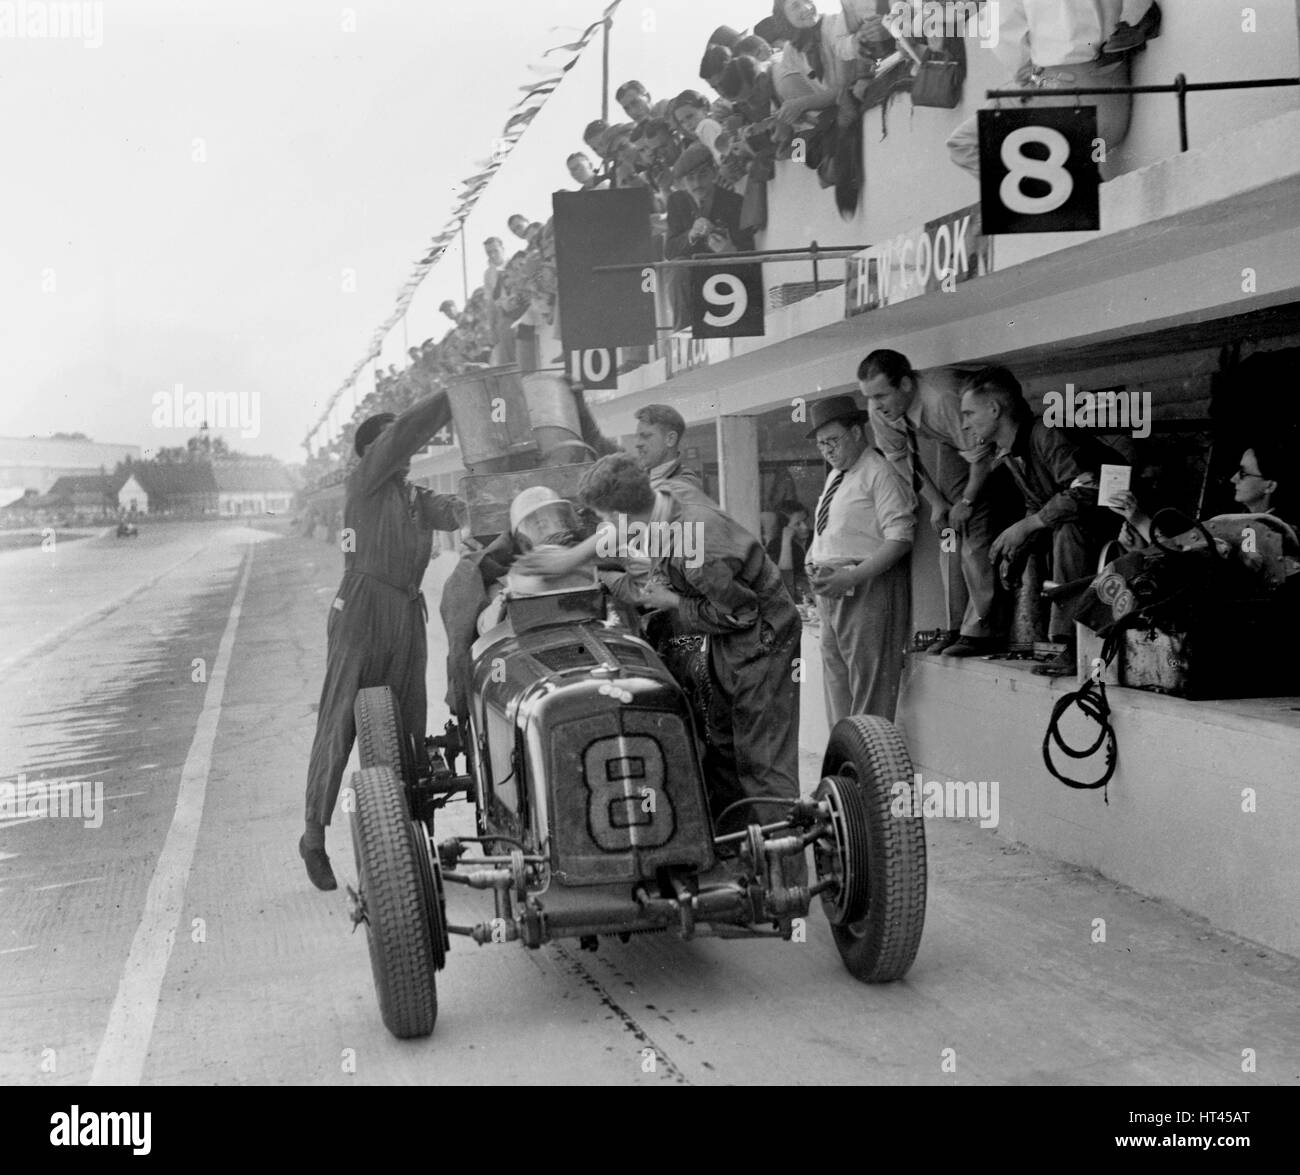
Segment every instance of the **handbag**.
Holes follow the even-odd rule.
[[[918,67],[911,88],[913,106],[923,106],[951,109],[957,106],[961,99],[966,70],[965,63],[949,52],[941,50],[927,49]]]

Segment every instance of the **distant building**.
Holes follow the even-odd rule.
[[[223,515],[262,514],[269,512],[281,513],[290,509],[296,488],[288,470],[278,461],[272,458],[244,458],[215,461],[212,467],[218,491],[218,510]]]
[[[109,475],[94,474],[60,477],[38,503],[39,508],[53,507],[68,510],[101,514],[115,511],[117,506],[116,486],[119,480]]]
[[[147,513],[149,506],[149,497],[141,482],[133,472],[119,489],[117,496],[119,508],[128,513]]]
[[[274,458],[219,459],[215,462],[185,462],[173,464],[137,464],[130,468],[128,477],[115,492],[116,505],[123,511],[149,514],[212,513],[229,516],[286,512],[291,508],[297,487],[288,470]]]
[[[49,492],[61,477],[105,473],[111,473],[120,462],[128,459],[138,461],[141,455],[141,446],[31,437],[27,438],[0,437],[0,505],[21,498],[28,489],[43,495]]]
[[[155,515],[216,513],[218,509],[218,489],[211,465],[198,461],[172,464],[138,464],[133,466],[126,481],[117,492],[117,503],[122,510]]]

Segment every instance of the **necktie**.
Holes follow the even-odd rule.
[[[828,523],[830,505],[837,491],[845,476],[845,471],[838,471],[827,487],[818,508],[815,525],[815,533],[820,536],[825,530]]]
[[[905,418],[908,440],[909,454],[911,473],[911,481],[913,492],[919,494],[922,486],[921,464],[916,434],[915,430],[910,418]]]

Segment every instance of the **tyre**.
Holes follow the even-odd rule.
[[[896,816],[892,810],[896,782],[912,786],[913,766],[900,732],[891,722],[872,716],[854,716],[841,720],[832,730],[824,759],[819,797],[833,796],[833,813],[838,810],[838,853],[827,843],[814,848],[819,876],[838,874],[841,885],[822,895],[836,945],[850,974],[867,983],[889,982],[905,976],[915,958],[923,931],[927,884],[926,845],[922,814]]]
[[[390,766],[366,767],[354,777],[355,803],[351,818],[360,900],[366,916],[366,932],[375,986],[385,1027],[397,1038],[423,1037],[432,1033],[437,1013],[436,966],[432,929],[441,912],[429,899],[429,886],[419,854],[425,850],[415,834],[417,826],[410,820],[400,780]]]
[[[362,769],[381,766],[390,766],[404,784],[410,784],[414,778],[414,755],[410,741],[403,729],[396,698],[390,686],[360,689],[354,704],[354,711],[359,755]]]

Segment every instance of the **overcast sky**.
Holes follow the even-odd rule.
[[[479,171],[523,86],[540,78],[529,65],[564,63],[569,54],[542,55],[596,19],[609,0],[356,0],[348,7],[310,0],[107,0],[102,7],[102,43],[0,36],[4,182],[0,186],[0,335],[7,384],[0,396],[0,436],[23,436],[82,430],[96,440],[156,447],[179,444],[194,430],[153,427],[154,395],[163,391],[256,393],[260,434],[225,433],[234,448],[301,461],[303,436],[368,345],[431,239],[447,223],[459,181]],[[552,190],[572,187],[563,163],[600,107],[601,62],[598,39],[531,127],[469,220],[470,289],[482,282],[482,238],[501,234],[512,210],[545,220]],[[659,98],[693,85],[707,34],[720,22],[744,30],[771,9],[759,0],[624,0],[613,35],[613,83],[640,76]],[[410,344],[449,328],[435,311],[443,297],[462,298],[461,258],[455,249],[432,271],[407,320]],[[344,271],[356,271],[356,292],[344,292]]]

